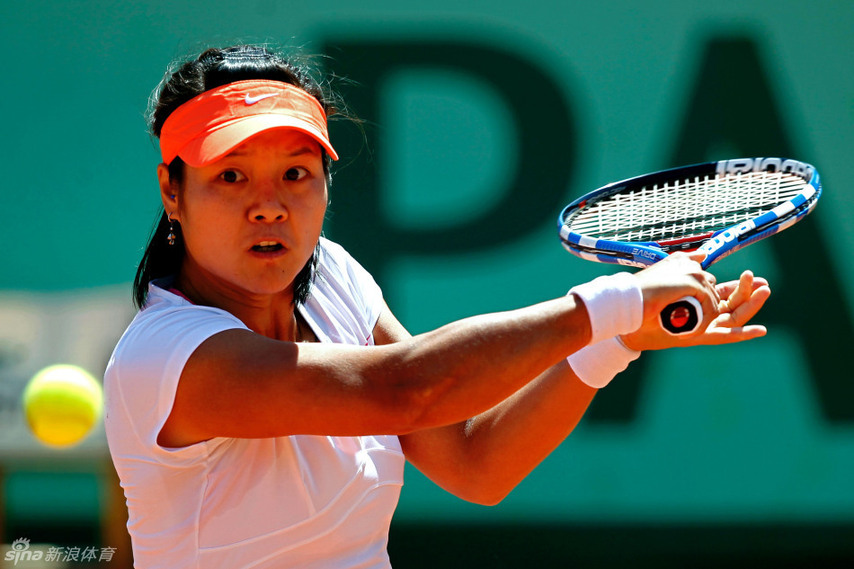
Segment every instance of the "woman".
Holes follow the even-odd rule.
[[[634,275],[622,273],[573,288],[567,296],[515,311],[470,318],[412,338],[389,310],[374,279],[338,245],[321,237],[332,160],[338,159],[325,125],[332,108],[318,84],[283,58],[256,46],[209,50],[165,78],[156,94],[150,128],[159,139],[164,162],[156,169],[164,212],[138,271],[134,293],[141,310],[116,347],[105,376],[107,433],[111,452],[126,495],[137,567],[390,567],[385,546],[406,459],[442,487],[465,500],[496,504],[571,432],[595,394],[644,349],[741,341],[765,334],[763,326],[745,326],[769,296],[768,284],[746,272],[739,281],[720,285],[691,257],[679,254]],[[706,329],[687,338],[668,337],[657,325],[657,315],[665,305],[688,294],[702,301]]]

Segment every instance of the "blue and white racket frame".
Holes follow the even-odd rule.
[[[705,269],[717,261],[746,246],[775,234],[797,223],[813,210],[822,192],[820,177],[816,168],[808,163],[786,158],[760,157],[709,162],[665,170],[612,183],[580,197],[565,207],[558,217],[558,232],[562,244],[567,251],[583,259],[596,262],[644,268],[657,262],[678,251],[700,251],[707,254],[701,265]],[[708,176],[723,181],[730,177],[735,179],[743,173],[777,172],[794,174],[805,182],[801,190],[795,195],[759,215],[714,232],[657,242],[653,241],[629,242],[612,240],[578,233],[570,229],[573,218],[587,206],[621,193],[629,193],[647,187],[666,184],[678,180],[700,179]],[[685,333],[693,330],[681,329],[672,333]],[[702,319],[701,314],[694,320]]]

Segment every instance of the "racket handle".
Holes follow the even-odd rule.
[[[669,304],[661,313],[661,319],[662,327],[668,332],[675,335],[691,333],[697,329],[703,319],[703,312],[702,307],[699,301],[693,297],[686,296],[673,303]]]

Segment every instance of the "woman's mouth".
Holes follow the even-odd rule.
[[[276,252],[281,250],[284,248],[282,244],[274,241],[263,241],[251,247],[254,252],[267,253]]]

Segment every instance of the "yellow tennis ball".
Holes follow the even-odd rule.
[[[30,381],[26,387],[23,396],[24,411],[31,431],[41,442],[54,447],[66,447],[76,444],[86,437],[100,417],[103,405],[103,396],[101,384],[85,370],[74,365],[52,365],[38,372]]]

